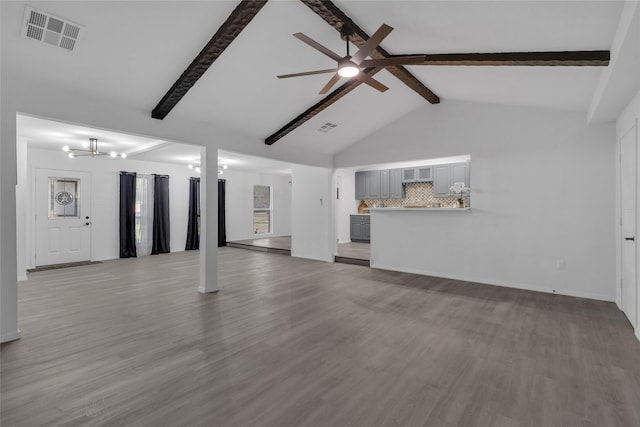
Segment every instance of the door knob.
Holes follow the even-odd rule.
[[[89,218],[89,216],[87,216],[84,218],[88,220]]]
[[[90,225],[90,222],[86,222],[85,225],[88,225],[86,226]]]
[[[625,237],[624,239],[627,241],[635,241],[635,237],[633,236],[631,237]]]

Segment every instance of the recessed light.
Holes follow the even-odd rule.
[[[76,157],[75,156],[73,153],[69,153],[68,157],[72,159]]]
[[[111,151],[110,153],[110,157],[114,158],[117,157],[117,153],[115,151]]]
[[[226,165],[227,164],[223,165],[223,169],[227,169],[229,167]]]
[[[191,169],[193,169],[193,164],[188,164],[188,168]]]
[[[82,142],[82,147],[86,148],[89,147],[90,143],[89,145],[89,141],[86,141],[86,140]]]
[[[123,153],[119,156],[122,158],[126,158],[127,156],[127,154],[125,153]]]
[[[71,148],[67,145],[66,145],[62,147],[63,151],[68,152],[70,149]]]

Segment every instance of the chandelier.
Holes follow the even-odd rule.
[[[126,153],[118,153],[114,151],[108,152],[110,153],[98,151],[98,139],[94,138],[89,138],[89,142],[87,146],[84,142],[83,146],[89,147],[85,149],[81,149],[71,148],[67,145],[63,146],[63,151],[69,152],[69,158],[81,157],[86,156],[93,157],[104,156],[108,156],[114,158],[118,157],[123,158],[127,157]]]

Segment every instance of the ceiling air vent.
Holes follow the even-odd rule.
[[[326,123],[318,129],[317,129],[319,132],[326,133],[332,130],[337,127],[337,124],[335,124],[327,122],[328,123]]]
[[[73,51],[77,45],[81,31],[83,27],[63,18],[56,17],[42,11],[27,6],[25,11],[24,34],[29,39],[41,41],[51,45],[57,46],[69,51]]]

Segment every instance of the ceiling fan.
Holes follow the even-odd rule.
[[[383,24],[352,57],[349,52],[349,37],[352,33],[351,27],[344,25],[341,30],[341,36],[346,42],[346,56],[343,57],[324,46],[302,33],[295,33],[293,36],[331,58],[337,62],[337,68],[282,75],[276,77],[281,78],[287,78],[312,75],[334,73],[334,75],[319,93],[326,94],[338,81],[342,77],[349,78],[354,77],[382,92],[390,89],[366,73],[359,72],[361,68],[382,67],[424,64],[427,55],[409,55],[380,59],[364,59],[394,30],[391,26]]]

